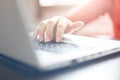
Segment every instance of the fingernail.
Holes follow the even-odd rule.
[[[41,38],[40,41],[41,42],[45,41]]]
[[[50,42],[50,37],[46,37],[45,43],[46,42]]]

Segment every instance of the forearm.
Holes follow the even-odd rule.
[[[81,6],[77,6],[70,10],[66,13],[65,14],[64,16],[73,21],[73,22],[76,21],[80,20],[85,22],[86,23],[87,23],[97,18],[101,15],[105,13],[107,11],[109,11],[111,4],[111,0],[93,0],[90,2],[85,6],[81,8],[79,7]]]

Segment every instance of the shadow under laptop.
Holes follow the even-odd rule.
[[[4,75],[11,77],[9,78],[15,78],[16,76],[17,80],[20,76],[20,79],[24,78],[28,78],[32,79],[32,78],[36,79],[39,78],[50,77],[56,75],[58,75],[64,73],[73,71],[77,69],[82,69],[86,67],[89,67],[90,65],[94,65],[102,62],[105,61],[119,57],[120,57],[120,52],[117,52],[117,53],[102,57],[102,58],[95,59],[90,61],[84,62],[80,64],[78,64],[76,63],[75,65],[75,61],[73,61],[73,65],[68,67],[63,68],[51,71],[43,72],[42,72],[38,70],[28,66],[24,64],[9,58],[5,56],[0,54],[0,71],[3,73],[0,73],[0,76],[3,76],[0,78],[4,77]],[[14,80],[16,79],[12,79]]]

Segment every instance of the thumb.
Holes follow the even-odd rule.
[[[84,26],[84,22],[80,21],[75,21],[77,22],[73,22],[70,27],[69,32],[69,33],[73,33],[78,30],[82,28]]]

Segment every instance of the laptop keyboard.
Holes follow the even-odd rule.
[[[78,49],[78,46],[74,44],[66,42],[58,42],[60,43],[56,42],[50,42],[46,43],[44,42],[40,42],[38,38],[37,40],[36,38],[35,43],[34,45],[35,49],[40,50],[49,51],[50,52],[57,53],[61,53],[66,52],[72,50],[72,51]]]

